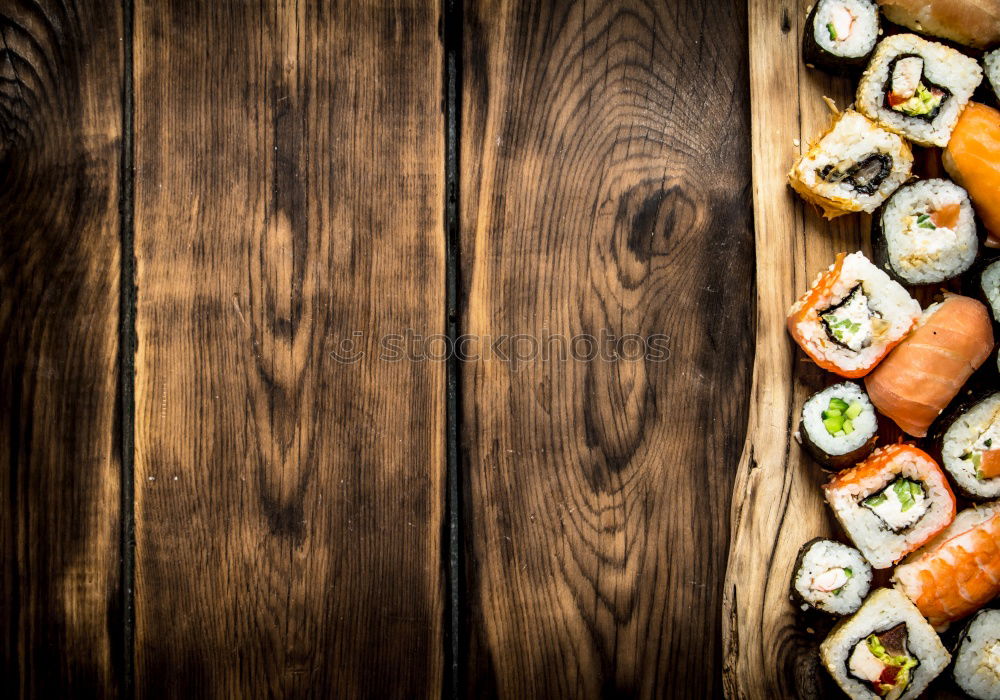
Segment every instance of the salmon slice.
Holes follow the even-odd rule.
[[[961,207],[959,203],[953,203],[944,206],[930,213],[930,219],[936,227],[954,229],[958,224]]]
[[[970,615],[1000,594],[1000,512],[996,512],[991,517],[940,543],[932,543],[927,551],[917,553],[912,560],[899,566],[894,575],[896,586],[913,601],[920,610],[937,629],[944,629],[952,622]]]
[[[992,449],[983,452],[982,455],[980,469],[984,478],[988,479],[1000,476],[1000,449]]]
[[[864,380],[872,402],[879,411],[893,420],[904,432],[917,437],[924,437],[929,426],[956,395],[972,373],[986,360],[995,345],[988,309],[976,299],[950,294],[924,322],[890,353]]]
[[[970,102],[959,118],[947,147],[942,154],[942,161],[945,168],[955,181],[966,189],[977,213],[990,235],[986,245],[1000,246],[1000,197],[996,196],[1000,188],[1000,111],[979,103]]]

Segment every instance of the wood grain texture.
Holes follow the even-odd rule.
[[[0,614],[4,627],[1,686],[6,697],[115,697],[116,660],[120,657],[119,549],[119,456],[116,430],[119,249],[118,193],[123,65],[120,44],[122,18],[116,3],[7,0],[0,4],[0,291],[0,444],[5,474],[0,483],[0,533],[3,555]]]
[[[721,694],[719,627],[731,488],[745,425],[753,320],[753,251],[750,237],[745,5],[738,2],[657,2],[482,2],[466,8],[461,184],[463,331],[480,337],[523,334],[537,338],[611,334],[669,335],[667,362],[629,356],[603,360],[485,357],[464,365],[462,413],[471,641],[467,691],[470,696],[537,697],[711,697]],[[508,342],[505,352],[530,354],[531,340]]]
[[[854,81],[832,77],[802,64],[800,44],[810,0],[775,2],[749,0],[750,79],[752,114],[753,205],[757,269],[757,331],[747,440],[741,457],[732,504],[732,541],[726,577],[723,619],[725,692],[728,698],[809,698],[841,696],[819,663],[818,647],[831,625],[794,609],[788,598],[792,570],[799,547],[816,536],[843,537],[819,490],[827,476],[793,440],[803,400],[811,394],[835,382],[837,378],[820,370],[798,350],[785,331],[786,310],[808,287],[818,272],[831,264],[837,252],[869,251],[869,215],[850,215],[826,222],[787,186],[786,174],[797,156],[828,127],[833,115],[822,98],[828,95],[842,110],[853,101]],[[953,697],[941,681],[930,692],[930,697]]]
[[[423,2],[138,2],[135,15],[137,324],[139,344],[136,366],[136,670],[138,695],[188,697],[437,697],[442,676],[443,365],[439,362],[386,362],[377,358],[379,335],[413,329],[425,335],[442,332],[444,320],[442,89],[437,9]],[[369,354],[351,364],[334,356],[345,339]]]

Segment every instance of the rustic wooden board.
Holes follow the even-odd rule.
[[[120,105],[123,70],[121,46],[122,16],[117,3],[9,0],[0,4],[0,290],[0,413],[3,419],[0,441],[5,473],[0,483],[0,535],[4,560],[0,591],[3,625],[2,682],[5,697],[115,697],[115,674],[121,651],[119,453],[116,433],[119,251],[118,186],[122,116]]]
[[[750,77],[752,116],[753,203],[757,269],[757,332],[748,430],[732,500],[732,542],[726,578],[723,623],[725,691],[729,698],[836,697],[841,695],[818,662],[818,646],[829,627],[796,611],[788,600],[791,572],[799,547],[811,538],[840,534],[819,490],[826,477],[792,438],[805,397],[837,380],[808,361],[785,333],[785,316],[790,305],[833,260],[837,252],[869,251],[870,216],[854,214],[826,222],[787,187],[786,174],[799,153],[829,125],[832,115],[822,96],[831,97],[842,110],[853,101],[854,80],[831,77],[805,66],[800,58],[800,40],[811,0],[776,2],[749,0]],[[931,697],[953,697],[943,682],[930,690]]]
[[[135,11],[136,245],[138,289],[136,383],[136,686],[141,696],[214,697],[438,697],[443,672],[443,365],[439,362],[380,361],[378,336],[413,329],[425,336],[444,331],[442,56],[436,7],[423,3],[161,2],[138,0]],[[367,355],[350,364],[334,358],[351,339]]]
[[[513,697],[710,697],[721,693],[719,629],[730,493],[746,421],[753,319],[745,4],[722,2],[483,2],[466,8],[461,183],[463,331],[479,337],[524,334],[540,338],[602,333],[670,336],[668,361],[511,359],[489,356],[463,365],[462,444],[466,485],[470,639],[468,694]],[[502,349],[530,353],[530,341],[515,341]]]

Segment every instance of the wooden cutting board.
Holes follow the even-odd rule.
[[[789,602],[789,581],[800,545],[817,536],[839,536],[834,519],[822,499],[820,487],[826,477],[793,440],[800,408],[806,396],[836,381],[799,352],[785,331],[785,316],[790,305],[833,260],[837,252],[869,251],[869,215],[850,215],[826,222],[787,187],[786,174],[796,157],[828,127],[833,114],[822,97],[830,97],[841,110],[852,103],[855,80],[832,77],[803,65],[800,46],[810,0],[777,3],[767,0],[752,0],[748,3],[752,137],[752,160],[757,292],[756,347],[747,437],[734,487],[730,554],[725,584],[723,619],[724,687],[729,698],[841,696],[818,662],[818,646],[828,629],[800,615]],[[930,697],[954,697],[948,688],[932,686]]]

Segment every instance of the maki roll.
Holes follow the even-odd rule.
[[[949,664],[950,655],[935,631],[906,597],[892,589],[881,588],[875,591],[854,615],[839,623],[822,643],[820,649],[822,663],[840,687],[850,698],[858,700],[882,697],[891,700],[908,700],[918,697]]]
[[[940,179],[927,179],[900,187],[873,217],[872,228],[872,243],[875,263],[905,285],[936,284],[956,277],[968,270],[975,260],[978,248],[976,225],[971,203],[965,190],[952,182]]]
[[[1000,258],[996,258],[984,264],[979,272],[975,282],[978,294],[986,303],[991,313],[994,322],[1000,323]]]
[[[790,186],[807,201],[820,207],[825,217],[832,218],[851,212],[872,212],[909,177],[913,161],[912,153],[906,142],[897,135],[881,128],[858,112],[848,109],[837,116],[830,128],[799,157],[788,176]]]
[[[821,367],[848,378],[864,377],[898,343],[905,337],[920,316],[920,306],[904,288],[875,266],[859,251],[849,255],[839,254],[834,264],[818,276],[809,291],[791,307],[787,320],[788,332],[809,357]]]
[[[877,420],[874,408],[860,386],[852,382],[844,382],[818,392],[809,397],[803,405],[798,435],[802,444],[817,462],[824,466],[837,470],[849,467],[864,459],[874,448],[877,437]]]
[[[858,86],[856,100],[858,110],[884,127],[922,146],[946,146],[959,116],[982,79],[982,70],[975,60],[947,46],[926,40],[912,34],[897,34],[880,42]]]
[[[869,591],[872,578],[871,567],[858,550],[844,544],[827,539],[817,538],[805,544],[800,550],[793,573],[791,588],[793,598],[804,612],[810,608],[831,614],[842,615],[851,614],[859,608]]]
[[[932,305],[925,310],[916,329],[864,380],[871,401],[878,411],[891,419],[905,432],[916,437],[925,437],[929,427],[958,393],[969,378],[988,358],[994,346],[992,327],[988,311],[983,304],[972,298],[956,295],[947,295],[944,301]]]
[[[984,72],[988,83],[993,92],[994,100],[1000,102],[1000,49],[996,49],[985,54],[983,60]]]
[[[879,27],[879,17],[877,8],[872,0],[818,0],[807,18],[802,41],[803,60],[807,65],[820,67],[836,74],[845,74],[851,70],[863,68],[877,43]]]
[[[952,521],[956,511],[955,499],[942,470],[928,454],[913,445],[896,444],[878,449],[865,461],[853,468],[841,473],[823,487],[826,499],[838,520],[853,542],[876,570],[887,568],[931,539]]]
[[[955,682],[968,696],[977,700],[1000,700],[1000,609],[982,610],[974,616],[964,630],[955,657],[953,672]]]
[[[962,492],[969,497],[976,500],[994,499],[1000,497],[1000,392],[995,392],[982,399],[956,417],[945,430],[941,440],[942,464]]]
[[[940,630],[946,629],[951,622],[967,617],[985,605],[1000,593],[1000,503],[994,502],[981,506],[964,510],[955,518],[953,523],[896,569],[892,578],[896,587],[914,602],[920,611],[934,627]]]

